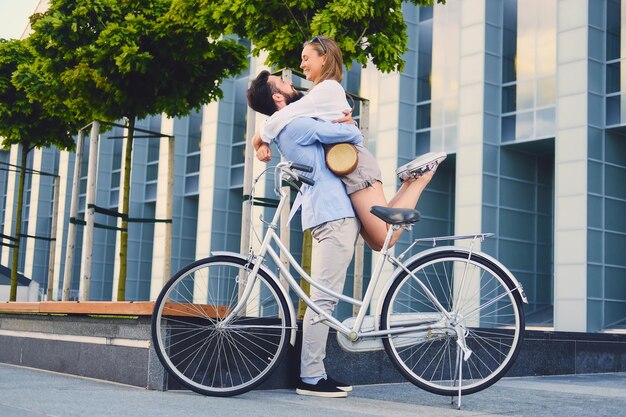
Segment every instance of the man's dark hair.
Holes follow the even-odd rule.
[[[272,84],[268,82],[268,78],[271,74],[266,70],[264,70],[253,80],[247,92],[248,104],[254,110],[265,115],[270,116],[278,110],[272,96],[275,90]]]

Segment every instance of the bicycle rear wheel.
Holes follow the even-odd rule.
[[[155,304],[152,320],[152,339],[157,354],[165,369],[182,385],[198,393],[211,396],[231,396],[246,392],[261,384],[277,367],[289,344],[292,324],[287,302],[275,281],[260,270],[255,279],[253,291],[246,303],[244,309],[225,325],[221,323],[234,309],[244,288],[238,282],[245,282],[254,265],[236,257],[226,256],[217,256],[192,263],[175,274],[162,290]]]
[[[435,394],[453,396],[458,394],[460,373],[462,394],[475,393],[490,386],[504,375],[516,358],[523,340],[525,323],[522,300],[516,286],[503,270],[479,254],[473,254],[469,260],[469,252],[448,250],[431,254],[414,262],[407,268],[436,296],[437,300],[455,319],[449,321],[427,296],[424,290],[411,275],[404,273],[397,277],[385,295],[381,317],[381,329],[399,328],[414,325],[432,324],[431,330],[401,334],[382,338],[386,352],[398,370],[410,381],[419,387]],[[456,341],[464,341],[471,354],[468,359],[464,360],[463,350]],[[445,328],[434,326],[446,322]],[[454,327],[455,322],[461,326]]]

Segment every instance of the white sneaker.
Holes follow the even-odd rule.
[[[428,171],[436,171],[438,165],[446,159],[447,155],[445,152],[429,152],[400,167],[396,170],[396,174],[401,181],[405,181],[410,178],[417,178]]]

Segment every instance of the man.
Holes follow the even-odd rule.
[[[342,181],[326,167],[323,144],[344,142],[359,143],[363,140],[360,130],[351,124],[325,122],[311,118],[304,117],[293,120],[278,135],[276,142],[281,153],[287,160],[313,167],[312,177],[316,182],[314,186],[302,185],[302,230],[311,229],[313,239],[311,276],[323,286],[342,294],[347,270],[352,258],[360,226]],[[308,307],[303,322],[303,339],[302,344],[300,382],[296,390],[297,394],[327,397],[345,397],[352,387],[331,378],[327,375],[323,364],[329,327],[322,323],[313,324],[318,315]],[[269,116],[300,97],[291,84],[263,70],[252,83],[248,91],[248,103],[252,109]],[[325,311],[332,314],[338,300],[312,287],[310,297]],[[259,159],[266,160],[269,149],[263,149],[257,140],[255,146]]]

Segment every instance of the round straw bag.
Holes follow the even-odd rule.
[[[358,162],[358,153],[356,148],[353,144],[347,143],[339,143],[326,147],[326,164],[331,171],[336,175],[341,176],[352,173],[356,169]]]

